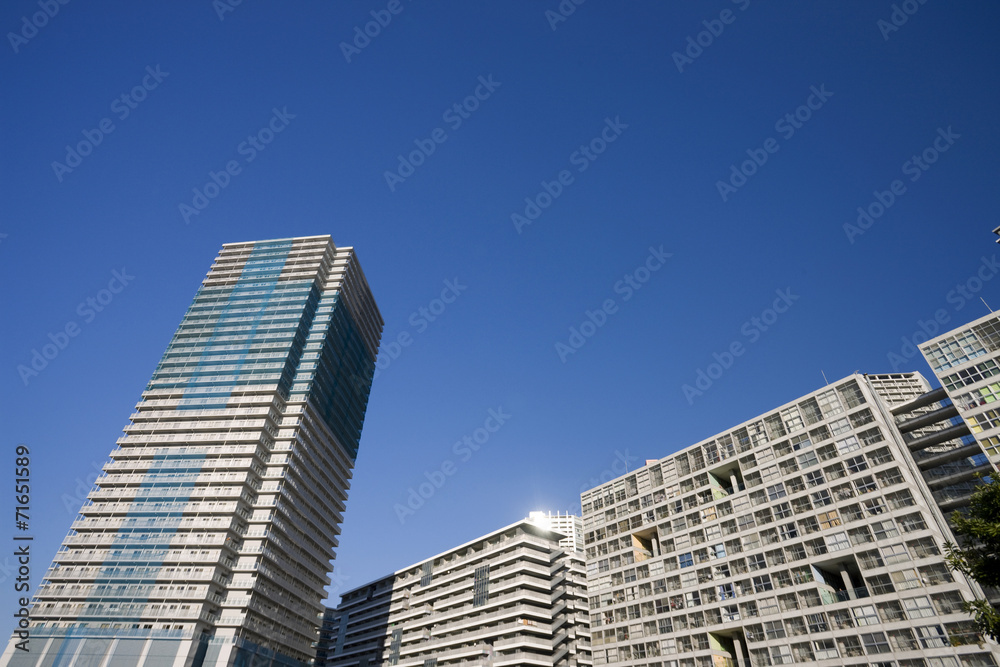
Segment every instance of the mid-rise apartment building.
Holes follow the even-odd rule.
[[[361,432],[383,323],[353,248],[335,246],[328,235],[224,245],[174,335],[110,457],[32,600],[30,638],[20,649],[15,635],[0,664],[152,667],[255,664],[306,665],[313,659],[318,623]]]
[[[1000,313],[991,313],[966,325],[943,334],[920,345],[920,349],[961,418],[994,464],[1000,464],[1000,405],[992,406],[1000,397]]]
[[[560,545],[568,536],[549,529],[537,516],[517,522],[343,594],[341,604],[327,615],[325,642],[317,653],[325,656],[325,665],[332,667],[434,667],[535,665],[541,667],[591,665],[583,554]]]
[[[940,500],[931,489],[928,470],[947,465],[948,452],[921,467],[911,451],[924,451],[927,442],[907,442],[896,423],[921,410],[920,400],[930,387],[917,373],[872,376],[855,374],[582,494],[593,663],[659,667],[740,667],[788,664],[893,667],[986,667],[996,664],[997,646],[982,639],[960,605],[979,592],[976,586],[953,574],[944,561],[943,544],[953,539]],[[936,444],[963,435],[953,431]],[[941,423],[941,415],[932,415],[927,424]]]

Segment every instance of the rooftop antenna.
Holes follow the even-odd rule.
[[[825,373],[821,368],[821,374],[823,375],[824,381],[826,385],[829,385],[829,382],[825,375]]]
[[[983,297],[981,296],[980,298],[989,311],[992,313],[995,312],[989,306]]]

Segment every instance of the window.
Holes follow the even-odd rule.
[[[688,552],[679,555],[678,559],[680,567],[683,568],[693,566],[693,558],[692,553]]]
[[[881,632],[867,633],[861,635],[861,639],[868,654],[889,653],[891,650],[888,643],[885,634]]]
[[[900,602],[893,600],[888,601],[881,602],[876,605],[881,619],[887,623],[907,620]]]
[[[841,435],[850,431],[851,427],[849,420],[845,418],[843,418],[830,422],[829,426],[834,436],[835,435]]]
[[[763,623],[766,639],[771,640],[785,638],[786,636],[784,627],[781,621],[771,621]]]
[[[855,622],[857,626],[876,625],[880,623],[880,621],[874,605],[864,605],[866,606],[857,607],[852,610]]]
[[[899,533],[891,519],[872,523],[871,526],[873,532],[876,540],[879,540],[898,536]]]
[[[931,586],[939,584],[952,582],[953,578],[947,566],[943,564],[939,563],[937,564],[922,566],[917,568],[921,581],[927,586]]]
[[[884,564],[878,551],[872,550],[870,551],[863,551],[856,554],[859,564],[862,569],[871,569],[883,566]]]
[[[806,517],[798,522],[805,534],[810,534],[819,530],[819,524],[815,517]]]
[[[859,527],[850,529],[847,531],[852,544],[859,545],[874,541],[870,529],[866,526],[861,526]]]
[[[835,442],[838,451],[842,456],[854,451],[861,450],[861,445],[855,436],[849,436]]]
[[[949,592],[938,593],[931,596],[935,607],[939,614],[943,615],[960,612],[963,608],[964,599],[961,593],[957,591],[947,591]]]
[[[785,645],[773,646],[770,649],[771,659],[774,665],[787,664],[792,664],[793,660],[789,646]]]
[[[878,486],[872,476],[869,475],[854,481],[854,485],[857,490],[858,494],[865,494],[877,490]]]
[[[778,613],[779,609],[777,601],[774,597],[759,600],[759,615],[765,616]]]
[[[816,659],[817,660],[835,659],[840,657],[837,650],[835,641],[832,639],[821,639],[813,641],[813,647]]]
[[[474,587],[473,606],[481,606],[486,604],[489,594],[489,563],[477,568],[474,573]]]
[[[826,632],[829,628],[825,615],[821,612],[816,614],[808,614],[806,617],[810,633]]]
[[[831,510],[827,512],[820,513],[817,517],[821,529],[825,529],[841,525],[839,514],[836,510]]]
[[[723,544],[717,544],[709,547],[709,552],[712,557],[718,559],[725,558],[727,555],[725,548]]]
[[[907,533],[925,529],[926,525],[920,513],[915,513],[903,516],[898,519],[900,528]]]
[[[903,477],[897,468],[894,467],[887,470],[876,472],[876,477],[880,486],[886,488],[903,482]]]
[[[734,588],[731,583],[726,583],[718,586],[717,588],[719,599],[724,600],[732,599],[736,597]]]
[[[841,532],[828,535],[826,539],[827,546],[829,551],[835,551],[849,548],[851,545],[846,533]]]
[[[830,481],[836,480],[846,476],[846,473],[841,462],[836,462],[823,468],[823,472]]]
[[[915,627],[916,634],[921,644],[925,648],[931,648],[948,646],[948,643],[943,628],[939,625]]]
[[[903,606],[909,618],[914,619],[934,616],[935,612],[929,600],[926,596],[903,599]]]
[[[825,489],[811,494],[810,497],[815,507],[820,507],[834,503],[829,491]]]
[[[806,468],[814,465],[818,465],[819,461],[815,452],[807,452],[796,457],[797,462],[800,468]]]
[[[875,466],[889,462],[893,460],[893,456],[887,447],[883,447],[868,453],[867,455],[871,462]]]
[[[819,485],[825,482],[823,475],[821,471],[810,471],[805,474],[805,481],[807,485],[811,487]]]
[[[782,540],[787,540],[792,539],[798,536],[798,532],[794,521],[786,524],[778,526],[780,535]]]
[[[756,570],[765,568],[766,566],[765,558],[763,554],[755,554],[748,556],[747,560],[750,570]]]
[[[881,514],[886,511],[886,507],[881,498],[876,497],[868,500],[863,500],[862,504],[867,514],[872,516]]]
[[[895,591],[889,576],[884,574],[878,575],[866,578],[866,580],[873,594],[879,595],[880,594],[891,593]]]
[[[895,544],[883,547],[880,549],[883,559],[887,564],[891,564],[908,561],[910,560],[910,556],[903,544]]]
[[[773,501],[786,496],[787,494],[784,486],[781,482],[777,484],[773,485],[766,488],[767,495],[769,500]]]
[[[752,577],[753,588],[755,593],[758,593],[773,590],[773,585],[770,576],[766,574]]]
[[[848,459],[845,462],[848,472],[851,474],[857,473],[868,469],[868,463],[863,455],[859,455]]]
[[[772,507],[774,514],[775,519],[781,519],[786,518],[791,515],[792,511],[788,503],[779,503]]]
[[[861,647],[861,643],[857,636],[848,636],[838,638],[838,644],[841,652],[844,657],[853,657],[863,655],[863,651]]]

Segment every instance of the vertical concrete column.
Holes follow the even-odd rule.
[[[737,667],[749,667],[749,665],[746,665],[743,657],[742,642],[739,636],[733,638],[734,644],[734,651],[736,662]]]
[[[847,591],[848,595],[851,600],[856,599],[856,595],[853,584],[851,580],[850,576],[846,569],[841,568],[840,572],[842,579]]]

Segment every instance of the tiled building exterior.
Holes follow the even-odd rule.
[[[583,554],[559,546],[565,535],[551,531],[528,518],[344,594],[338,608],[327,613],[326,644],[319,649],[329,667],[444,667],[533,665],[543,667],[591,665]]]
[[[945,517],[895,424],[890,406],[915,402],[929,387],[917,373],[878,376],[854,375],[583,494],[582,500],[594,664],[643,665],[653,667],[717,667],[801,664],[891,667],[976,667],[996,664],[997,646],[983,642],[960,605],[978,590],[950,572],[942,557],[944,541],[952,539]]]
[[[302,665],[312,661],[323,599],[367,405],[368,393],[383,323],[353,249],[335,247],[328,236],[224,245],[166,350],[114,450],[34,597],[29,651],[15,650],[16,635],[0,663],[20,666],[149,667],[251,664]]]

